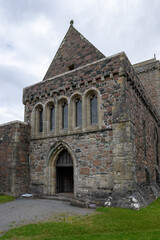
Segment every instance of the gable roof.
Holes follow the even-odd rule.
[[[71,20],[71,24],[59,48],[54,58],[51,63],[43,80],[45,80],[66,72],[73,69],[77,68],[101,59],[105,57],[100,51],[96,48],[84,37],[73,27],[73,23]]]

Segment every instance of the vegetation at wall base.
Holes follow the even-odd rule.
[[[0,195],[0,204],[3,203],[4,203],[15,200],[16,199],[12,196],[4,195]]]
[[[138,211],[116,208],[100,208],[96,210],[95,214],[87,216],[71,216],[67,215],[62,217],[57,218],[55,222],[49,222],[34,224],[27,225],[22,227],[11,230],[0,238],[1,239],[22,240],[52,240],[50,239],[59,240],[113,240],[160,240],[160,198],[146,208]]]

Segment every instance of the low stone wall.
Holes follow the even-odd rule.
[[[15,121],[1,125],[0,126],[0,174],[1,172],[0,179],[0,194],[5,194],[12,195],[16,197],[23,193],[28,192],[29,188],[29,158],[28,151],[29,153],[30,130],[30,126],[25,123],[19,121]]]

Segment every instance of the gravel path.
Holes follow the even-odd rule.
[[[78,215],[83,215],[92,213],[95,211],[92,209],[79,208],[77,207],[71,206],[69,202],[41,199],[17,199],[17,200],[10,202],[2,204],[0,204],[0,236],[10,229],[18,226],[25,225],[30,223],[34,223],[42,221],[50,220],[54,220],[57,216],[61,214]]]

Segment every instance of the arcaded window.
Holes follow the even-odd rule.
[[[75,103],[76,107],[76,127],[78,127],[82,126],[82,101],[80,99],[76,99]]]
[[[83,115],[84,123],[83,121],[84,127],[85,127],[90,130],[94,130],[98,128],[100,128],[101,122],[100,108],[101,100],[99,90],[95,88],[91,88],[85,92],[84,99],[85,105],[83,106],[84,108],[84,117]]]
[[[68,105],[65,101],[62,105],[62,129],[67,129],[68,127]]]
[[[95,95],[91,95],[90,98],[90,120],[92,125],[95,124],[99,123],[98,122],[98,116],[97,101],[97,97]]]
[[[69,108],[68,104],[69,100],[68,98],[64,96],[65,97],[60,97],[60,98],[57,103],[57,114],[55,114],[55,118],[57,123],[57,131],[61,132],[62,130],[62,133],[67,133],[68,129],[68,117],[69,119],[68,112],[68,106]]]
[[[43,132],[43,109],[41,108],[37,109],[39,110],[39,131],[40,133]]]
[[[71,97],[70,103],[69,114],[70,114],[69,116],[70,130],[75,132],[76,131],[81,131],[82,125],[82,96],[80,92],[75,92]]]
[[[55,127],[55,110],[54,106],[51,105],[50,108],[50,131],[54,131]]]
[[[44,129],[43,130],[44,125],[43,127],[44,124],[43,107],[41,104],[37,104],[34,109],[32,113],[32,124],[31,122],[32,127],[31,129],[32,133],[36,135],[42,133]]]

